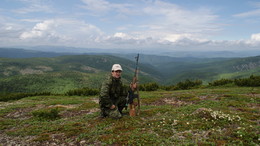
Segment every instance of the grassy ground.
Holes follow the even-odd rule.
[[[103,119],[99,118],[98,97],[89,97],[47,96],[41,96],[24,98],[20,100],[0,103],[0,145],[71,145],[259,145],[260,141],[260,88],[240,88],[228,88],[201,89],[191,90],[169,91],[141,92],[141,111],[140,116],[132,117],[125,115],[122,119],[116,120],[108,118]]]

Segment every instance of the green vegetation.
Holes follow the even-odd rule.
[[[133,118],[126,115],[121,119],[115,120],[109,118],[99,119],[98,98],[95,96],[36,96],[24,98],[17,101],[1,102],[0,124],[1,130],[0,138],[3,145],[7,145],[11,143],[17,143],[25,145],[45,145],[51,143],[59,145],[151,145],[235,145],[258,145],[260,136],[259,117],[260,119],[259,103],[260,87],[235,87],[223,88],[219,87],[214,89],[193,89],[187,90],[165,91],[162,90],[149,92],[145,91],[140,92],[141,98],[141,115]],[[9,139],[5,142],[3,139]]]
[[[100,88],[102,81],[105,79],[111,68],[112,64],[120,62],[124,70],[124,81],[129,83],[133,76],[134,62],[124,59],[112,56],[100,55],[79,55],[75,56],[65,56],[50,58],[30,58],[18,59],[0,58],[0,93],[27,93],[50,92],[53,94],[63,94],[71,90],[87,87],[92,88]],[[142,69],[142,73],[140,73],[140,78],[142,78],[142,82],[146,82],[158,80],[154,78],[159,76],[159,73],[152,68],[141,65]]]
[[[159,89],[159,85],[157,83],[153,82],[149,83],[143,84],[141,84],[139,88],[141,91],[157,91],[155,90]]]
[[[17,100],[21,99],[25,97],[36,96],[42,95],[46,95],[47,96],[52,94],[49,92],[44,92],[42,93],[14,93],[4,94],[0,94],[0,101],[6,101],[13,100]]]
[[[53,108],[55,109],[49,109],[45,110],[47,109],[37,111],[33,111],[32,113],[33,117],[35,117],[39,119],[40,120],[54,120],[60,118],[60,116],[57,108]]]
[[[221,86],[234,83],[234,81],[230,79],[219,79],[221,80],[216,80],[208,84],[211,86]]]
[[[99,73],[95,74],[76,72],[56,72],[54,73],[48,73],[42,74],[36,75],[38,74],[29,75],[15,76],[7,78],[0,79],[1,83],[0,84],[0,92],[13,93],[18,92],[28,92],[32,93],[39,92],[50,92],[54,94],[62,94],[70,90],[79,88],[88,87],[95,88],[99,88],[100,84],[97,83],[100,83],[106,77],[105,73]],[[96,82],[97,84],[94,83]]]
[[[86,88],[79,89],[71,90],[65,93],[65,95],[72,96],[76,95],[79,96],[87,96],[98,95],[99,94],[99,90],[97,89],[92,89],[85,87]]]
[[[179,82],[183,81],[187,79],[193,80],[198,79],[203,81],[204,82],[210,82],[224,78],[228,79],[243,78],[249,77],[251,75],[260,75],[260,56],[254,56],[256,57],[239,58],[219,59],[221,58],[215,59],[194,59],[190,61],[185,61],[187,62],[182,61],[168,62],[167,65],[163,64],[157,64],[160,68],[160,70],[163,70],[167,79],[165,82],[168,84],[175,84]]]
[[[234,79],[235,80],[228,79],[224,79],[216,80],[212,82],[209,83],[209,85],[202,85],[202,81],[200,80],[195,80],[193,81],[188,79],[182,82],[177,83],[176,85],[162,86],[154,82],[142,84],[139,85],[139,90],[142,91],[154,91],[159,90],[159,89],[168,91],[179,90],[185,90],[203,88],[209,88],[219,86],[231,87],[238,86],[244,87],[242,86],[251,87],[259,87],[260,85],[260,76],[256,76],[252,75],[248,78]],[[4,93],[0,94],[0,101],[18,100],[19,99],[30,96],[44,95],[48,96],[49,95],[57,95],[50,92],[38,92],[34,93]],[[98,95],[99,93],[99,89],[86,87],[81,88],[73,89],[72,89],[68,91],[63,94],[59,94],[59,95],[72,96],[87,96]]]
[[[248,78],[246,78],[232,79],[234,80],[230,79],[224,79],[216,80],[208,84],[211,86],[221,86],[230,84],[232,86],[236,85],[239,86],[253,87],[257,87],[260,86],[260,76],[256,76],[252,75]]]
[[[98,95],[101,84],[110,70],[112,64],[120,62],[124,69],[123,82],[129,84],[133,78],[134,62],[113,56],[101,55],[78,55],[76,56],[65,56],[50,58],[37,58],[15,59],[0,58],[0,141],[2,145],[104,145],[259,145],[260,135],[259,119],[260,79],[259,56],[246,58],[224,59],[199,59],[191,58],[187,60],[168,58],[147,59],[155,62],[155,64],[146,65],[140,64],[141,72],[139,73],[141,105],[141,115],[136,117],[130,117],[126,114],[122,119],[114,120],[108,118],[100,119],[99,114]]]
[[[241,86],[250,86],[253,87],[251,86],[255,87],[260,86],[260,76],[255,76],[251,75],[249,78],[245,78],[237,79],[234,81],[236,85]]]
[[[63,94],[71,90],[87,87],[92,88],[99,88],[106,75],[110,71],[112,64],[121,62],[120,63],[124,69],[123,77],[125,82],[129,84],[131,82],[135,63],[133,61],[113,56],[105,55],[74,55],[70,56],[64,56],[48,58],[25,58],[21,59],[15,58],[0,58],[0,93],[27,93],[50,92],[53,94]],[[259,61],[260,56],[244,58],[222,59],[221,58],[215,59],[178,58],[159,56],[154,60],[153,56],[149,57],[144,55],[144,60],[148,63],[152,64],[142,64],[142,58],[140,58],[140,65],[139,67],[141,71],[139,74],[140,84],[149,84],[152,82],[160,85],[171,86],[180,83],[184,83],[183,88],[181,84],[179,89],[192,88],[185,85],[184,81],[190,81],[194,82],[195,80],[202,81],[203,84],[211,83],[216,80],[225,79],[237,79],[250,77],[251,75],[258,76],[260,75]],[[154,90],[149,87],[156,88],[154,85],[150,85],[143,90]]]

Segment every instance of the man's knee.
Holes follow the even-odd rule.
[[[114,119],[118,119],[122,118],[122,114],[119,112],[118,108],[114,108],[116,109],[109,110],[108,115],[110,117]]]

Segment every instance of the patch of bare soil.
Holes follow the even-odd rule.
[[[256,97],[260,97],[260,94],[250,93],[252,94],[247,94],[247,96]]]
[[[9,102],[0,102],[0,109],[4,109],[4,108],[9,106],[12,105],[21,104],[22,102],[18,100],[19,101]]]
[[[181,106],[186,105],[191,103],[189,102],[185,102],[183,101],[170,98],[166,98],[164,99],[163,99],[166,103],[174,106]]]
[[[62,145],[65,146],[70,146],[79,145],[77,146],[86,145],[86,141],[78,141],[72,137],[71,136],[69,141],[68,138],[64,133],[48,133],[36,136],[23,136],[25,137],[19,136],[11,136],[4,133],[4,131],[0,131],[0,145],[14,146],[18,145],[23,146],[31,145],[38,146],[47,146],[45,145],[52,146]],[[60,113],[62,118],[67,118],[81,115],[86,114],[92,114],[100,110],[98,108],[94,108],[86,110],[78,110],[80,111],[74,110],[72,110],[78,106],[79,105],[53,105],[49,106],[43,105],[37,105],[36,107],[24,108],[20,108],[15,111],[11,112],[6,115],[5,114],[5,118],[12,118],[27,119],[32,117],[30,114],[31,111],[39,109],[48,107],[49,108],[59,107],[68,109]],[[38,139],[42,137],[43,137],[49,140],[44,140],[42,141]]]
[[[189,104],[192,104],[190,102],[186,102],[184,101],[178,100],[175,98],[165,98],[158,100],[150,104],[153,105],[157,106],[166,105],[181,106]]]
[[[45,137],[49,139],[50,140],[44,141],[39,141],[35,140],[39,137],[35,136],[18,137],[13,136],[9,136],[3,133],[0,133],[0,145],[7,146],[82,146],[87,144],[86,141],[82,140],[83,141],[78,141],[74,138],[72,136],[72,139],[68,140],[64,133],[55,134],[45,134]]]
[[[92,114],[95,112],[98,112],[100,110],[98,108],[94,108],[92,109],[87,110],[83,110],[75,111],[76,110],[70,111],[65,111],[61,113],[61,117],[66,118],[68,118],[78,116],[85,114],[87,115]]]
[[[61,117],[66,118],[77,116],[83,115],[84,114],[88,115],[89,114],[94,114],[92,113],[96,112],[100,110],[97,108],[91,108],[93,109],[81,110],[63,110],[65,111],[61,112],[61,115],[60,113]],[[61,108],[70,109],[74,109],[80,105],[52,105],[48,107],[51,108]]]
[[[18,146],[33,145],[40,145],[40,143],[35,142],[31,141],[36,137],[32,136],[22,137],[9,136],[1,132],[0,135],[0,144],[4,146],[4,145],[9,146],[16,146],[20,145]]]
[[[31,111],[42,108],[45,106],[43,105],[38,105],[35,107],[23,108],[19,108],[14,111],[9,113],[6,115],[5,114],[5,118],[15,119],[19,119],[23,120],[28,119],[32,117],[30,113]]]
[[[98,98],[94,98],[90,101],[96,102],[95,103],[99,104],[99,99]]]
[[[56,105],[52,105],[48,107],[51,108],[59,108],[72,109],[78,106],[79,105],[62,105],[58,104]]]
[[[31,118],[30,111],[32,111],[33,108],[19,108],[21,109],[17,109],[16,111],[8,113],[5,117],[8,118],[13,118],[11,119],[15,118],[14,119],[20,118],[19,119],[23,120]]]

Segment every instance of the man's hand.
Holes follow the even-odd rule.
[[[137,83],[131,83],[130,86],[131,90],[134,91],[135,91],[135,90],[137,87]]]
[[[113,105],[109,108],[112,109],[113,109],[117,106]]]

